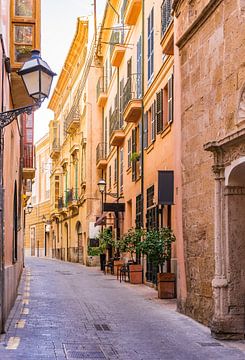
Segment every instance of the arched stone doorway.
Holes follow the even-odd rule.
[[[83,239],[82,230],[82,226],[79,220],[76,225],[76,236],[78,251],[78,262],[82,264],[84,264],[84,248]]]
[[[244,339],[245,331],[245,129],[233,133],[218,141],[210,142],[204,146],[205,150],[211,151],[214,156],[214,162],[213,169],[215,181],[214,182],[214,191],[215,195],[214,204],[214,215],[215,230],[214,239],[215,247],[214,251],[215,263],[215,276],[212,282],[214,298],[214,314],[211,326],[211,330],[214,337],[221,339]]]

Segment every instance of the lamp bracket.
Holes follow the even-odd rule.
[[[37,101],[35,104],[23,107],[18,108],[3,112],[0,113],[0,127],[1,129],[8,125],[18,116],[24,113],[28,114],[29,115],[34,111],[38,109],[41,105],[41,101]]]
[[[118,194],[117,193],[113,193],[109,192],[107,193],[106,191],[105,195],[107,195],[117,199],[120,199],[124,197],[122,196],[118,196]]]

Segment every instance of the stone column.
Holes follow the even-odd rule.
[[[220,165],[215,165],[213,169],[215,177],[215,190],[214,213],[215,217],[214,219],[215,229],[214,240],[215,270],[215,276],[212,282],[213,291],[214,297],[214,315],[212,320],[211,329],[212,335],[215,337],[220,337],[223,332],[223,324],[225,320],[228,313],[227,300],[227,290],[228,286],[227,273],[227,247],[225,239],[225,234],[224,230],[225,226],[224,221],[225,205],[224,192],[225,184],[224,171],[224,167]]]

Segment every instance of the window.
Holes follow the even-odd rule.
[[[128,168],[132,167],[131,166],[131,161],[132,147],[132,141],[131,136],[128,140]]]
[[[151,187],[147,189],[147,208],[148,208],[154,205],[154,185],[151,186]]]
[[[161,36],[163,37],[172,19],[171,13],[172,9],[172,0],[164,0],[161,6]]]
[[[153,77],[154,67],[154,8],[152,8],[152,9],[149,16],[147,20],[148,26],[148,83],[151,83]]]
[[[40,47],[40,20],[39,22],[40,14],[40,0],[12,0],[11,3],[11,41],[11,66],[14,68],[19,68],[22,62],[24,62],[30,58],[31,54],[31,50]]]
[[[142,38],[141,35],[137,43],[137,98],[141,98],[142,96],[142,73],[141,75],[142,67]]]
[[[26,17],[33,17],[33,0],[15,0],[15,5],[14,12],[15,16]]]
[[[143,223],[142,208],[142,196],[141,194],[136,197],[136,221],[135,219],[136,224],[136,228],[138,228],[138,229],[142,227],[143,227]]]
[[[156,96],[156,121],[157,133],[161,132],[163,129],[163,89],[157,93]]]
[[[120,151],[120,193],[123,193],[123,154],[124,156],[123,152],[123,148],[121,148]]]
[[[154,185],[147,189],[147,203],[146,224],[147,230],[153,229],[157,229],[158,227],[158,208],[154,203]]]
[[[24,62],[30,58],[31,51],[33,47],[33,31],[34,29],[32,25],[14,25],[14,40],[15,58],[14,56],[15,62]]]

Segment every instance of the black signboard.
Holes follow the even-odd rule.
[[[158,204],[161,205],[173,205],[174,203],[174,172],[170,170],[165,170],[167,171],[158,171]]]
[[[103,203],[103,211],[108,212],[125,212],[125,203]]]

